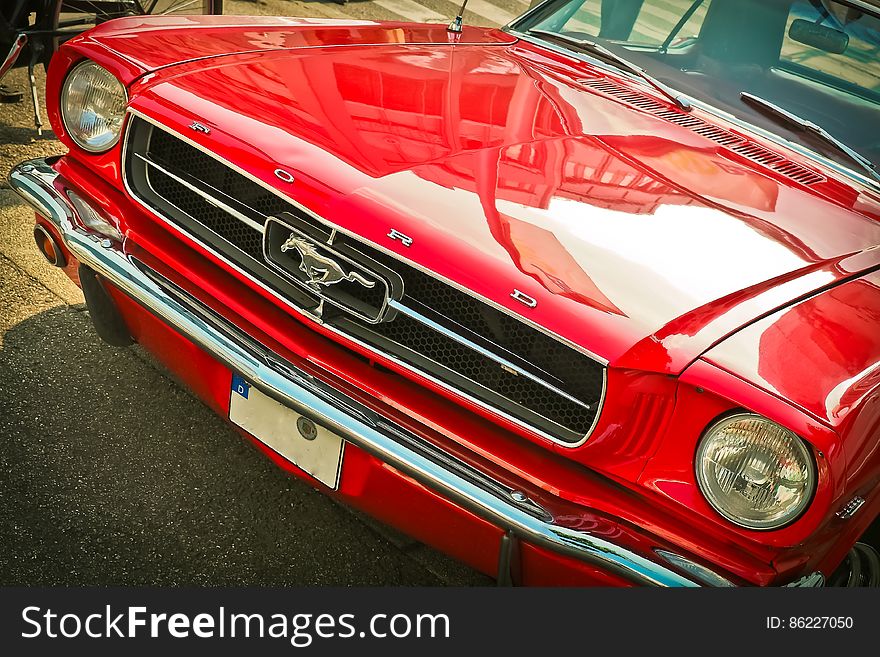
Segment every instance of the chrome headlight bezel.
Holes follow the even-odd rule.
[[[801,517],[809,507],[814,497],[817,486],[817,469],[814,455],[808,444],[794,432],[781,425],[758,414],[747,412],[737,412],[720,418],[708,426],[702,435],[696,451],[694,467],[699,490],[711,507],[724,518],[737,526],[756,531],[768,531],[777,530],[789,525]],[[708,452],[721,437],[725,429],[742,421],[763,423],[767,430],[774,432],[779,440],[785,442],[793,461],[803,466],[806,476],[800,496],[792,504],[762,520],[736,513],[730,507],[729,501],[718,494],[716,477],[714,483],[710,477]],[[771,448],[765,447],[765,453],[769,453]]]
[[[102,153],[114,148],[120,139],[128,101],[127,91],[121,81],[105,68],[90,59],[84,59],[70,69],[62,85],[59,100],[59,109],[64,129],[78,147],[90,153]],[[70,107],[70,94],[74,83],[82,82],[82,77],[92,75],[90,86],[94,86],[97,75],[101,78],[101,82],[116,87],[109,90],[109,94],[118,94],[119,98],[115,103],[115,111],[103,107],[97,111],[85,103],[76,109],[78,113],[74,116]],[[88,139],[83,136],[81,123],[86,111],[90,111],[94,116],[99,117],[107,128],[105,132],[110,136],[102,139]]]

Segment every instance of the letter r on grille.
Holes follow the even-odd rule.
[[[394,240],[399,240],[403,246],[407,247],[411,246],[413,242],[412,238],[392,228],[386,236]]]
[[[189,127],[193,130],[204,134],[208,136],[211,132],[210,128],[201,123],[197,122],[193,122]]]

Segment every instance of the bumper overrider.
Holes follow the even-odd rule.
[[[125,293],[141,306],[263,392],[288,407],[341,435],[344,439],[450,501],[505,531],[499,558],[499,581],[505,581],[515,543],[520,540],[586,563],[636,584],[668,587],[733,586],[728,579],[684,557],[657,549],[647,557],[588,532],[557,525],[549,514],[537,504],[399,426],[264,347],[123,251],[121,244],[88,230],[82,216],[84,198],[77,208],[63,191],[63,182],[47,160],[40,159],[19,163],[8,177],[13,190],[56,228],[67,250],[84,266]],[[799,586],[821,586],[825,579],[817,572],[794,583]]]

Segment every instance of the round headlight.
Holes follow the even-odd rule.
[[[696,457],[696,474],[701,491],[712,506],[723,516],[735,524],[752,529],[776,529],[796,519],[805,509],[811,500],[816,478],[813,458],[805,443],[794,433],[769,420],[753,414],[742,413],[724,418],[709,428],[699,446]]]
[[[118,141],[124,117],[127,95],[124,86],[108,71],[94,62],[87,60],[75,66],[69,74],[62,88],[60,105],[62,120],[65,128],[75,143],[85,150],[92,152],[101,152],[110,148]]]

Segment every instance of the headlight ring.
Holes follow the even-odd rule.
[[[695,468],[699,488],[710,505],[725,518],[739,526],[756,530],[778,529],[796,520],[808,507],[816,487],[816,469],[812,453],[804,441],[791,431],[759,415],[750,413],[737,413],[718,420],[705,431],[697,450]]]
[[[100,153],[112,148],[119,140],[127,102],[127,93],[121,82],[107,70],[91,60],[84,60],[73,67],[68,74],[62,87],[60,102],[61,118],[65,129],[72,139],[78,146],[91,153]]]

